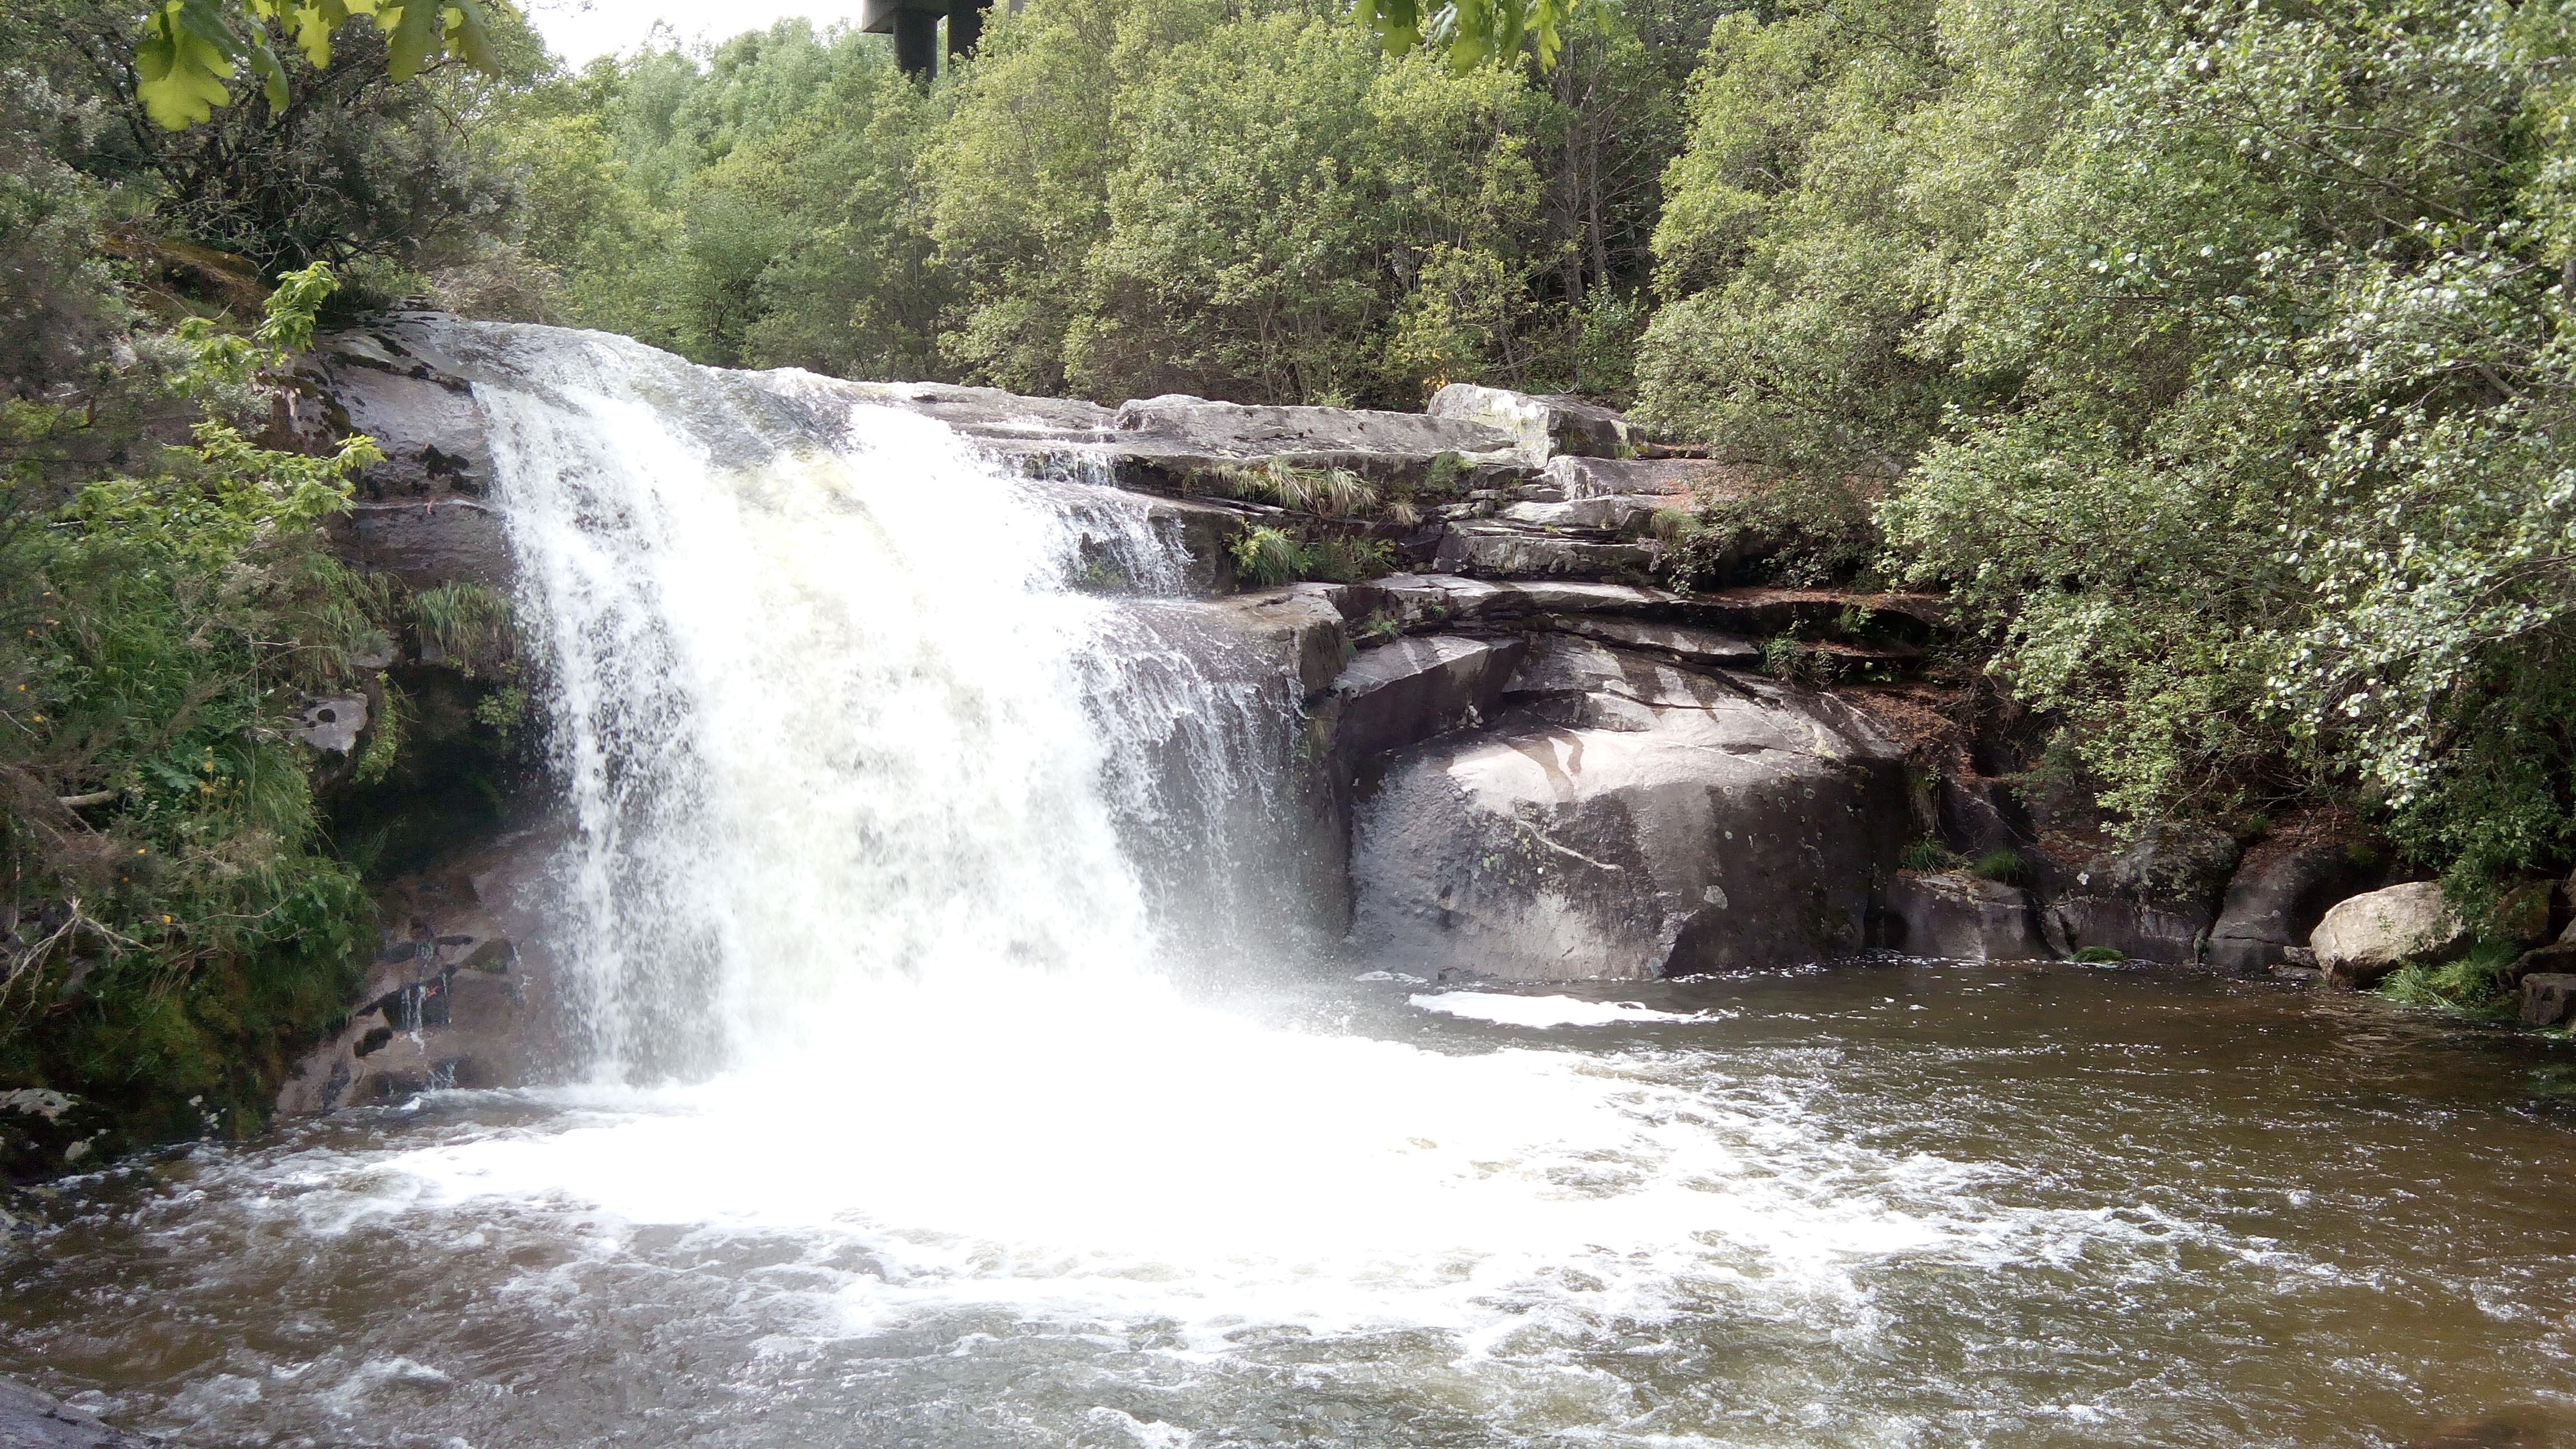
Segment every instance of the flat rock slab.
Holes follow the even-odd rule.
[[[1335,739],[1347,758],[1356,760],[1417,743],[1462,726],[1481,723],[1496,707],[1525,650],[1521,641],[1433,635],[1401,639],[1360,653],[1333,684],[1332,693],[1342,706]]]
[[[1750,497],[1763,490],[1754,470],[1737,465],[1686,459],[1639,460],[1565,456],[1549,460],[1540,477],[1569,500],[1619,496],[1652,496],[1668,507],[1692,499],[1715,502]]]
[[[1435,566],[1465,575],[1505,578],[1555,575],[1590,578],[1608,575],[1645,573],[1652,568],[1660,551],[1651,543],[1593,541],[1508,522],[1489,521],[1454,524],[1441,538],[1434,553]]]
[[[1556,501],[1520,501],[1503,507],[1497,517],[1507,522],[1543,528],[1578,530],[1640,539],[1652,533],[1655,513],[1672,505],[1672,499],[1642,495],[1605,495]]]

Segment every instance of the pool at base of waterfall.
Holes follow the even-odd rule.
[[[974,996],[886,987],[825,1067],[724,1077],[693,1087],[439,1094],[60,1184],[0,1251],[0,1370],[126,1427],[192,1445],[1042,1446],[1955,1445],[2364,1446],[2522,1426],[2452,1443],[2546,1443],[2576,1420],[2575,1054],[2565,1042],[2476,1029],[2363,1001],[2175,971],[1881,961],[1692,981],[1532,990],[1435,984],[1354,965],[1215,1000],[1139,983]]]

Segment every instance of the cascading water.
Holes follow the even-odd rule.
[[[1294,957],[1295,706],[1282,668],[1177,595],[1180,557],[1142,501],[1075,478],[1017,478],[942,429],[814,377],[709,372],[622,340],[545,329],[433,324],[489,419],[572,829],[555,884],[555,956],[577,985],[587,1051],[574,1086],[430,1095],[75,1189],[73,1215],[0,1264],[0,1368],[185,1444],[1322,1447],[1326,1446],[2391,1445],[2423,1417],[2559,1393],[2576,1348],[2576,1262],[2564,1248],[2565,1114],[2534,1097],[2526,1054],[2444,1038],[2386,1047],[2373,1028],[2248,985],[2013,966],[1890,965],[1622,987],[1622,999],[1440,990],[1358,964],[1270,977],[1244,963]]]
[[[838,397],[817,378],[712,374],[619,339],[543,334],[545,345],[495,348],[509,369],[481,387],[541,668],[554,689],[554,733],[576,828],[569,865],[571,942],[599,1066],[614,1075],[690,1077],[838,1052],[853,1031],[938,1001],[1014,991],[1051,976],[1117,992],[1165,957],[1122,835],[1213,817],[1229,792],[1270,790],[1264,755],[1293,718],[1276,665],[1183,644],[1141,604],[1068,587],[1103,561],[1134,586],[1172,588],[1178,563],[1135,499],[1009,477],[938,424]]]

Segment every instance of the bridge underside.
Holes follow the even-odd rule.
[[[907,74],[928,77],[938,68],[938,26],[943,17],[948,23],[947,52],[951,60],[972,53],[993,0],[866,0],[861,12],[860,28],[867,32],[893,35],[898,63]]]

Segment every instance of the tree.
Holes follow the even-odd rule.
[[[451,53],[483,71],[499,69],[483,0],[458,0],[443,5],[427,0],[165,0],[148,17],[134,55],[137,95],[155,123],[174,131],[202,122],[233,99],[228,84],[245,64],[260,83],[271,110],[284,111],[289,103],[288,73],[274,46],[273,30],[287,36],[317,72],[331,66],[334,36],[356,16],[367,15],[386,36],[386,71],[394,83],[406,82],[428,65]]]

